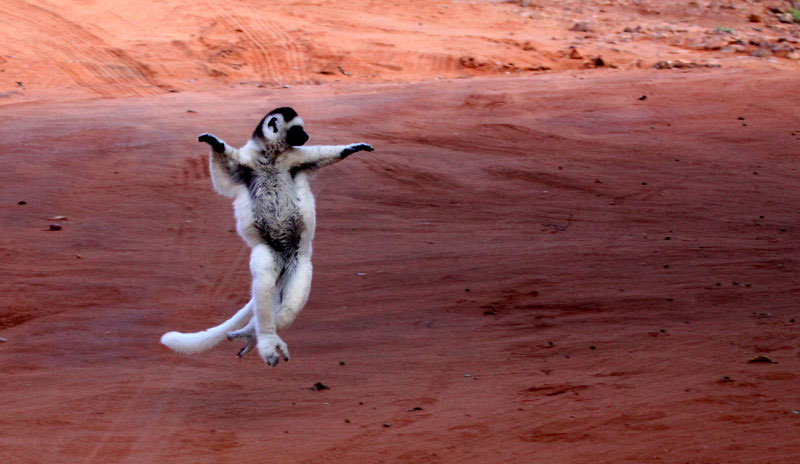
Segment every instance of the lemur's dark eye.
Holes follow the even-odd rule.
[[[275,133],[279,132],[278,131],[277,125],[276,118],[271,118],[268,123],[268,127],[272,128],[272,131]]]

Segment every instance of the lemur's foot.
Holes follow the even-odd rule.
[[[341,158],[345,158],[350,155],[359,151],[366,151],[371,152],[375,150],[371,145],[364,143],[357,143],[346,146],[341,153]]]
[[[257,347],[260,357],[269,365],[273,367],[277,365],[281,357],[282,352],[284,360],[288,362],[290,358],[289,355],[288,347],[284,341],[276,334],[260,334],[257,338]]]
[[[198,137],[198,141],[201,142],[208,143],[214,151],[221,153],[225,151],[224,143],[220,141],[217,137],[212,134],[208,133],[203,133]]]
[[[237,339],[245,340],[246,344],[238,353],[236,356],[240,358],[249,352],[252,348],[256,346],[257,341],[254,328],[249,325],[241,329],[227,334],[227,339],[230,341]]]

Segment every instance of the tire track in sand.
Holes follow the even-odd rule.
[[[139,96],[160,94],[165,92],[164,86],[155,79],[153,71],[144,64],[132,58],[123,50],[110,47],[104,40],[53,11],[21,0],[5,0],[1,14],[14,22],[25,25],[30,32],[46,39],[33,42],[38,56],[45,56],[73,82],[79,86],[86,88],[102,97],[111,97],[128,94]],[[57,31],[59,35],[54,35],[52,31]]]
[[[262,19],[262,10],[248,9],[236,12],[242,14],[232,14],[228,5],[212,0],[205,0],[207,7],[216,13],[218,22],[227,28],[241,33],[245,41],[248,45],[247,50],[251,60],[250,65],[261,80],[277,83],[288,81],[294,82],[299,80],[301,66],[303,62],[303,55],[295,40],[281,27],[273,21]]]

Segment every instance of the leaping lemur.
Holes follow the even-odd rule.
[[[249,302],[232,317],[219,325],[197,333],[167,332],[161,338],[161,342],[175,351],[188,354],[207,350],[226,338],[243,340],[247,343],[239,352],[240,358],[254,347],[269,366],[276,366],[282,354],[285,360],[289,360],[288,346],[277,334],[292,323],[307,301],[312,277],[312,241],[315,229],[315,204],[309,183],[309,176],[319,168],[337,162],[358,151],[374,151],[370,145],[361,143],[339,146],[303,146],[308,139],[303,122],[293,108],[283,107],[269,112],[259,123],[248,142],[239,149],[233,148],[210,133],[202,133],[197,140],[210,144],[210,168],[213,185],[218,193],[233,198],[237,232],[251,248],[250,267],[252,278],[252,296]]]

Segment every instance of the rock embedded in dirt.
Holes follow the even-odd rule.
[[[316,391],[327,390],[331,388],[321,382],[317,382],[310,388],[314,391]]]
[[[569,29],[570,31],[579,32],[591,32],[591,29],[588,22],[577,22],[570,28]]]
[[[676,60],[674,61],[668,60],[657,61],[653,66],[653,68],[658,69],[687,69],[704,67],[707,68],[719,68],[722,66],[720,64],[708,63],[702,64],[704,63],[689,62],[681,60]]]
[[[581,59],[584,57],[583,56],[579,51],[578,49],[574,48],[570,50],[569,57],[571,59]]]
[[[751,364],[758,363],[766,363],[771,364],[776,362],[771,359],[767,356],[762,354],[749,359],[749,360],[746,362]]]

